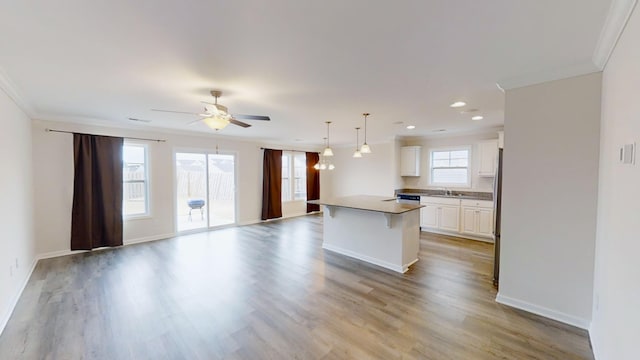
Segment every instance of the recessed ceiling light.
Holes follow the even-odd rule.
[[[406,128],[411,130],[416,128],[416,126],[412,125],[408,125]]]
[[[483,118],[483,116],[477,115],[479,116],[474,116],[470,119],[474,120],[478,121],[476,120],[482,120]]]
[[[462,101],[457,101],[453,103],[449,107],[456,108],[462,107],[466,105],[466,103]]]

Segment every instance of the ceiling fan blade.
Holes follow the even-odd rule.
[[[249,115],[237,114],[233,114],[234,118],[237,118],[249,120],[259,120],[270,121],[270,117],[269,116]]]
[[[194,120],[186,124],[189,125],[193,125],[204,120],[204,119],[201,118],[201,119]]]
[[[184,114],[195,115],[199,115],[199,113],[188,112],[178,111],[167,110],[157,109],[151,109],[151,111],[162,112],[175,113]]]
[[[251,127],[251,125],[237,120],[232,118],[232,119],[229,120],[230,123],[236,125],[246,128]]]

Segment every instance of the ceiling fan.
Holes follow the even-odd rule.
[[[152,111],[163,112],[187,114],[200,116],[201,118],[188,123],[188,126],[202,121],[211,128],[217,130],[221,130],[229,124],[232,124],[246,128],[252,126],[249,124],[236,119],[271,121],[269,116],[252,115],[232,114],[228,113],[228,108],[218,103],[218,99],[222,94],[222,92],[218,90],[212,90],[210,93],[215,99],[214,103],[204,102],[205,106],[203,113],[196,113],[179,111],[155,109],[151,109]]]

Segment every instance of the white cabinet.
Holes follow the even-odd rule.
[[[498,152],[498,139],[494,140],[486,141],[478,144],[479,161],[478,172],[478,176],[493,176],[495,175]]]
[[[433,230],[439,230],[445,232],[453,232],[457,233],[459,231],[460,201],[459,199],[444,198],[421,196],[421,204],[426,206],[421,209],[421,227]]]
[[[494,213],[492,201],[472,200],[462,200],[461,205],[462,220],[461,233],[477,237],[491,239],[493,238],[493,217]]]
[[[421,146],[405,146],[401,147],[400,170],[400,176],[420,176],[420,162]]]
[[[424,203],[425,207],[420,209],[421,213],[420,219],[421,217],[420,225],[421,227],[436,228],[438,225],[438,205],[434,204]]]

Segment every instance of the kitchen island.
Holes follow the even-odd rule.
[[[420,214],[418,210],[423,206],[418,203],[405,203],[392,198],[360,195],[308,201],[310,203],[324,206],[324,219],[323,248],[335,252],[374,264],[395,271],[403,273],[407,271],[410,265],[418,261],[420,229]]]

